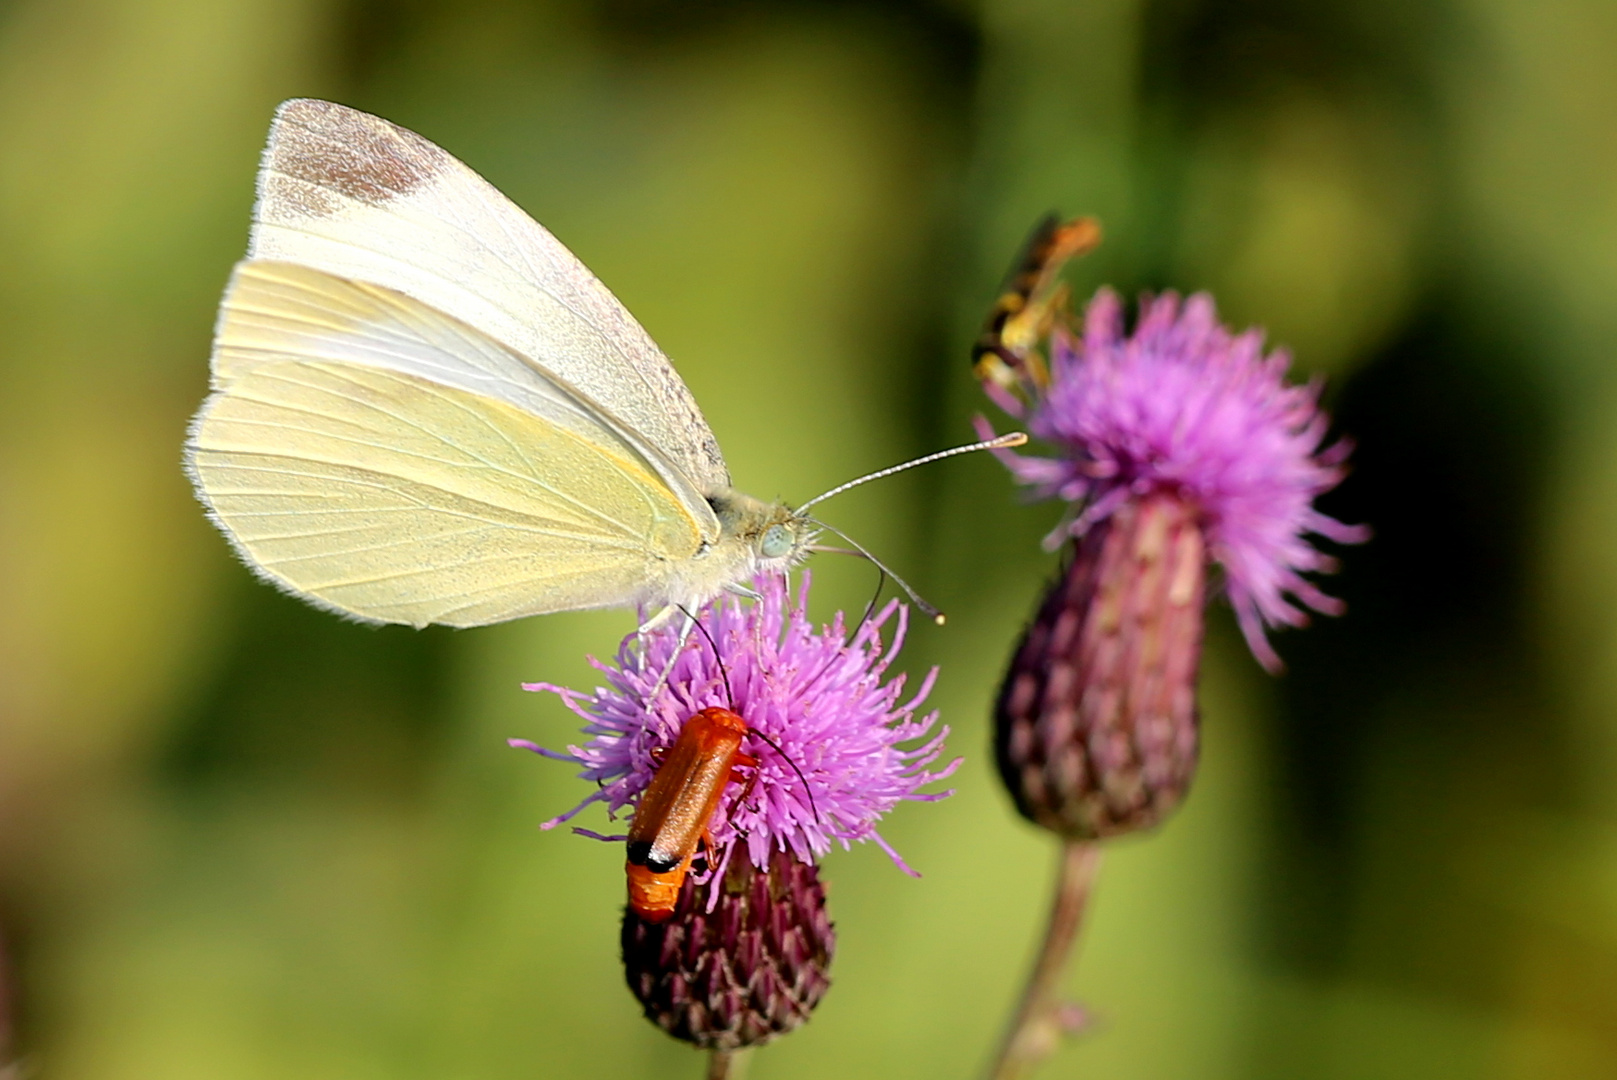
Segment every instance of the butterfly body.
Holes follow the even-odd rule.
[[[294,99],[278,110],[263,161],[248,258],[237,266],[222,302],[212,361],[212,393],[192,424],[185,461],[200,498],[250,568],[286,591],[363,621],[474,626],[553,611],[622,606],[694,608],[762,572],[784,570],[803,558],[816,530],[806,517],[736,492],[715,439],[674,367],[613,295],[558,241],[474,172],[430,142],[385,120],[328,102]]]

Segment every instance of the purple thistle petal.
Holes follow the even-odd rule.
[[[550,750],[528,740],[518,739],[507,739],[509,747],[527,750],[543,757],[558,761],[571,762],[577,759],[572,754]]]
[[[921,874],[909,866],[889,843],[872,828],[866,837],[874,842],[884,851],[903,873],[914,878],[921,878]]]
[[[558,816],[541,823],[540,828],[547,831],[563,824],[570,820],[592,803],[602,800],[605,796],[603,791],[599,790],[593,793],[571,809]]]

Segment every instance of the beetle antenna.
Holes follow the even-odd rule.
[[[837,486],[797,507],[795,512],[800,515],[811,506],[865,483],[879,479],[922,465],[961,454],[983,450],[1008,448],[1022,445],[1027,442],[1027,434],[1020,432],[1011,432],[992,439],[955,447],[933,453],[864,475]]]
[[[853,636],[857,638],[859,632],[870,619],[875,611],[887,579],[886,571],[878,566],[879,579],[876,588],[870,600],[867,604],[856,628]]]
[[[788,763],[801,782],[815,820],[819,822],[819,816],[811,785],[798,765],[780,746],[777,742],[752,725],[747,725],[747,731],[756,736],[770,746],[780,758]],[[727,671],[718,650],[715,639],[703,624],[681,605],[676,605],[707,640],[712,650],[722,676],[726,691],[728,706],[734,712],[734,699]]]
[[[813,795],[812,788],[805,775],[793,759],[783,751],[779,744],[757,728],[749,725],[748,731],[762,740],[773,749],[778,756],[787,762],[802,783],[815,821],[819,822],[820,818]]]
[[[675,604],[678,608],[696,628],[708,642],[712,650],[716,662],[719,668],[726,692],[727,706],[733,713],[734,709],[734,698],[728,674],[714,638],[704,625],[682,605]]]

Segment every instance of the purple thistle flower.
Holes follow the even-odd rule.
[[[541,827],[554,828],[598,801],[613,815],[634,806],[659,766],[653,752],[672,748],[687,720],[704,707],[732,708],[760,738],[744,738],[743,749],[760,761],[744,800],[742,784],[730,784],[709,828],[714,844],[702,880],[723,872],[736,840],[744,840],[747,859],[758,870],[768,870],[772,851],[788,851],[798,862],[811,863],[837,842],[874,841],[907,873],[913,873],[876,831],[876,822],[901,801],[935,801],[953,792],[921,793],[920,788],[953,774],[960,759],[933,771],[949,729],[937,726],[938,714],[914,715],[934,684],[935,668],[909,700],[903,700],[905,675],[883,680],[905,637],[909,610],[895,600],[848,635],[841,613],[816,631],[807,616],[808,573],[793,603],[783,576],[757,581],[760,601],[745,604],[735,598],[715,600],[697,616],[710,637],[692,631],[681,646],[677,624],[623,638],[614,663],[591,661],[607,682],[588,694],[546,683],[526,684],[525,689],[557,693],[584,721],[588,742],[559,753],[516,738],[510,745],[580,766],[580,778],[600,786],[579,804]],[[895,621],[892,645],[884,645],[880,631]]]
[[[1125,333],[1122,302],[1114,292],[1102,288],[1089,304],[1081,341],[1059,331],[1054,335],[1050,383],[1035,394],[1031,407],[992,383],[984,385],[992,399],[1061,451],[1056,458],[1032,458],[1000,450],[1001,460],[1040,497],[1060,497],[1078,506],[1048,539],[1052,548],[1067,536],[1080,537],[1126,503],[1157,493],[1172,494],[1194,509],[1205,535],[1208,557],[1223,566],[1226,592],[1254,656],[1272,672],[1282,665],[1266,638],[1266,627],[1306,625],[1308,608],[1332,615],[1342,607],[1301,575],[1334,569],[1335,562],[1304,538],[1310,532],[1344,544],[1367,539],[1367,529],[1343,524],[1313,509],[1313,499],[1341,481],[1350,445],[1345,440],[1321,448],[1329,419],[1318,407],[1319,384],[1291,385],[1283,380],[1291,358],[1283,349],[1264,354],[1261,330],[1233,335],[1219,323],[1211,296],[1198,293],[1182,303],[1174,293],[1141,300],[1138,324],[1132,334]]]

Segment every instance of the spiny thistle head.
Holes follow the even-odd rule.
[[[1313,508],[1313,500],[1341,482],[1350,443],[1323,445],[1329,420],[1318,404],[1319,382],[1299,385],[1284,381],[1291,357],[1282,349],[1265,354],[1261,330],[1233,334],[1219,323],[1212,297],[1200,293],[1183,302],[1173,293],[1142,300],[1136,329],[1125,332],[1123,305],[1114,291],[1101,289],[1086,310],[1081,340],[1059,330],[1054,337],[1049,382],[1027,407],[1006,394],[995,399],[1027,422],[1033,434],[1054,446],[1058,455],[1044,459],[998,451],[1015,476],[1038,496],[1065,499],[1075,508],[1051,539],[1078,538],[1126,502],[1167,491],[1191,506],[1206,537],[1208,558],[1223,569],[1224,586],[1250,648],[1267,669],[1281,665],[1266,637],[1265,627],[1306,625],[1308,609],[1336,615],[1342,606],[1301,575],[1334,569],[1334,561],[1305,539],[1309,532],[1343,544],[1362,541],[1368,531],[1336,521]]]

